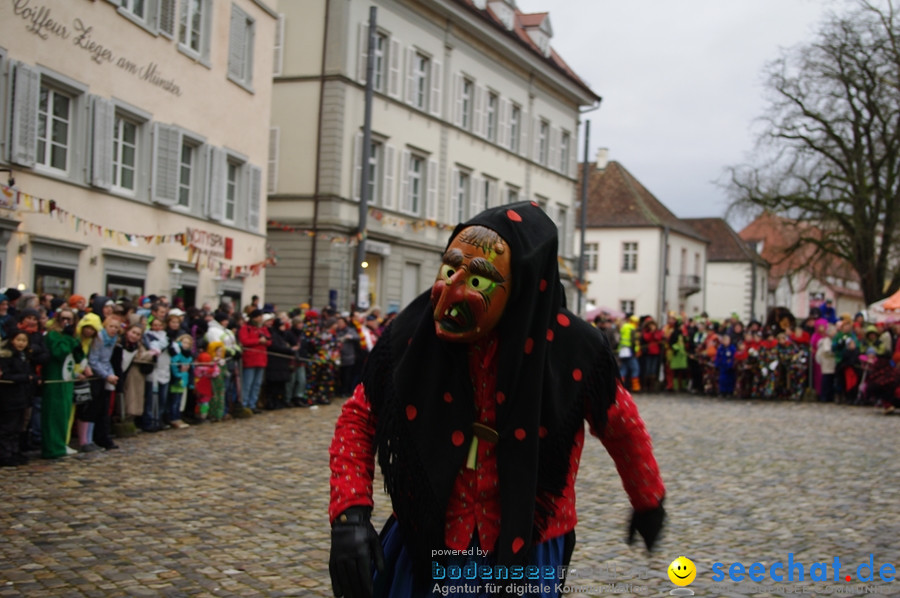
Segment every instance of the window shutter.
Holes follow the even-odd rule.
[[[439,61],[431,60],[431,70],[430,74],[431,84],[430,113],[435,116],[441,116],[442,82],[442,65]]]
[[[470,179],[470,217],[473,217],[483,211],[484,207],[483,203],[484,199],[483,186],[483,180],[477,177],[472,176]]]
[[[548,156],[548,165],[553,170],[561,172],[563,171],[559,163],[560,130],[556,127],[550,127],[549,151]]]
[[[562,254],[565,256],[569,256],[573,255],[573,245],[575,226],[574,209],[567,209],[565,227],[566,232],[567,246]]]
[[[414,106],[416,97],[415,65],[416,51],[412,48],[407,48],[406,52],[407,68],[407,78],[406,103]]]
[[[524,110],[520,109],[519,116],[519,155],[526,158],[528,157],[529,141],[529,119]]]
[[[360,23],[358,33],[358,53],[357,80],[364,84],[366,83],[366,78],[368,43],[368,25],[365,23]]]
[[[253,232],[259,232],[261,207],[261,176],[262,172],[261,168],[252,165],[248,165],[248,194],[247,217],[248,229]]]
[[[352,179],[351,198],[355,201],[360,201],[361,195],[361,186],[363,165],[362,160],[362,150],[363,132],[357,132],[354,137],[353,150],[353,170]]]
[[[500,97],[498,104],[498,124],[497,141],[500,146],[505,148],[509,148],[509,101]]]
[[[178,188],[180,165],[180,155],[182,142],[180,129],[157,122],[154,126],[152,179],[153,183],[151,196],[153,201],[166,205],[175,205],[178,200]]]
[[[382,205],[388,209],[395,209],[396,203],[396,196],[393,191],[395,175],[395,147],[391,145],[384,145],[383,183],[382,188],[383,192]]]
[[[110,189],[113,182],[113,143],[115,123],[115,108],[112,101],[98,96],[93,96],[93,126],[91,182],[94,186],[105,189]]]
[[[37,143],[38,109],[40,93],[40,75],[38,71],[21,63],[16,63],[14,73],[13,98],[12,105],[11,142],[10,161],[28,167],[34,167],[36,161]]]
[[[389,45],[389,72],[388,93],[391,97],[399,99],[401,94],[401,65],[402,47],[399,39],[391,38]]]
[[[273,51],[273,75],[277,76],[282,74],[283,66],[284,48],[285,14],[279,14],[276,26],[276,32]],[[271,181],[267,184],[271,187]]]
[[[532,119],[532,133],[533,137],[532,144],[533,145],[531,157],[533,161],[540,163],[540,141],[541,137],[540,132],[541,120],[535,116]]]
[[[569,176],[573,178],[577,177],[577,172],[578,162],[577,157],[578,151],[577,134],[570,135],[569,148],[569,163],[568,168],[569,172]]]
[[[157,18],[158,28],[161,33],[170,38],[174,37],[175,27],[175,0],[158,0],[157,11]]]
[[[488,206],[495,207],[500,205],[499,198],[499,186],[497,181],[491,181],[490,186],[488,201]]]
[[[454,75],[455,105],[453,119],[454,124],[458,127],[462,127],[463,97],[463,76],[459,73],[455,73]]]
[[[485,134],[485,112],[484,108],[485,100],[485,90],[483,86],[477,85],[475,86],[473,132],[477,135],[483,137]]]
[[[236,6],[232,4],[229,43],[228,74],[233,77],[239,80],[243,80],[244,71],[243,64],[246,53],[246,18],[241,10]]]
[[[401,159],[399,171],[401,179],[400,182],[400,210],[407,213],[411,211],[411,201],[409,195],[409,180],[410,158],[410,152],[404,149],[401,155]]]
[[[278,167],[279,153],[280,127],[271,127],[269,133],[269,137],[267,181],[267,189],[268,193],[273,193],[277,192]]]
[[[427,220],[436,221],[438,217],[437,193],[438,189],[438,164],[436,160],[430,158],[427,165],[427,186],[426,211],[425,216]]]
[[[449,212],[447,216],[447,222],[451,224],[457,224],[459,209],[459,194],[460,190],[459,183],[459,175],[460,171],[456,168],[451,168],[451,194],[449,204]]]
[[[210,169],[209,167],[210,179],[208,187],[208,194],[206,210],[206,216],[211,219],[222,222],[225,217],[225,203],[227,183],[227,157],[225,152],[222,148],[211,147],[209,151]]]

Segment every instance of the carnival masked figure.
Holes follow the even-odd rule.
[[[330,571],[336,597],[442,595],[442,571],[457,566],[508,568],[529,565],[557,568],[569,562],[574,546],[576,476],[584,439],[584,421],[612,455],[633,508],[628,542],[639,532],[650,550],[663,526],[665,492],[644,423],[618,376],[615,358],[603,334],[567,310],[557,269],[557,228],[537,204],[525,202],[489,209],[456,228],[447,247],[433,287],[413,301],[385,331],[370,356],[360,384],[342,409],[330,450],[332,539]],[[376,453],[394,511],[379,537],[370,522]],[[475,582],[476,595],[493,596],[502,585]],[[553,597],[559,578],[545,584]]]

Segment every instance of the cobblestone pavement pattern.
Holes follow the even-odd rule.
[[[0,470],[3,497],[0,512],[0,596],[331,596],[328,572],[328,446],[340,405],[272,412],[249,419],[121,439],[119,451],[80,455],[57,461],[36,460],[24,467]],[[691,587],[699,595],[748,595],[761,590],[748,581],[711,587],[711,564],[785,561],[789,552],[801,563],[830,562],[836,556],[854,568],[873,554],[876,566],[889,561],[900,568],[900,449],[897,441],[900,418],[880,416],[875,409],[834,405],[725,400],[641,395],[636,399],[651,432],[667,489],[668,525],[657,551],[650,555],[636,542],[632,548],[623,543],[629,507],[614,467],[599,442],[587,442],[577,485],[580,523],[570,582],[574,595],[618,592],[622,595],[667,595],[674,587],[666,575],[667,564],[683,553],[697,565],[699,575]],[[389,512],[388,497],[379,495],[374,518],[379,526]],[[807,595],[828,593],[825,582],[806,587]],[[878,591],[900,595],[900,585],[886,584]]]

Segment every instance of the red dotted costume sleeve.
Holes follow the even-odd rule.
[[[373,506],[374,458],[375,454],[374,439],[376,422],[362,384],[356,387],[353,395],[344,405],[337,421],[335,433],[329,450],[331,475],[330,485],[331,497],[329,508],[329,516],[331,523],[341,513],[351,506]]]
[[[599,438],[614,462],[632,506],[637,511],[644,511],[658,507],[665,494],[665,490],[653,452],[650,436],[630,394],[621,384],[617,384],[616,402],[608,412],[608,421],[602,435],[598,434],[591,421],[591,433]]]

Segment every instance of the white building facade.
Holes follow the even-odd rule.
[[[278,15],[262,0],[168,0],[79,2],[48,0],[41,2],[7,2],[0,5],[0,168],[7,172],[0,173],[0,285],[61,295],[94,293],[123,296],[182,294],[187,306],[213,300],[225,293],[240,302],[263,292],[266,267],[273,264],[265,246],[265,182],[272,80],[272,53]]]
[[[547,15],[521,15],[511,2],[470,2],[466,0],[424,0],[413,2],[321,0],[299,4],[282,0],[277,8],[283,15],[283,50],[276,67],[271,140],[276,157],[271,163],[269,195],[269,238],[281,261],[267,279],[267,297],[282,307],[309,300],[315,307],[329,303],[345,310],[358,299],[351,294],[357,247],[361,184],[370,187],[365,266],[359,305],[378,305],[386,310],[400,309],[432,283],[452,227],[486,208],[525,199],[539,202],[560,227],[560,256],[572,263],[578,109],[599,100],[549,49],[550,24]],[[362,150],[369,8],[377,7],[377,24],[370,178],[363,182]]]

